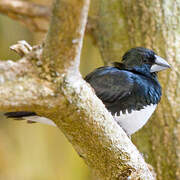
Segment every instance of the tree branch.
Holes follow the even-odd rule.
[[[1,67],[2,85],[0,89],[0,96],[3,100],[0,104],[0,109],[4,110],[25,110],[36,111],[38,114],[52,119],[63,132],[79,154],[91,168],[95,171],[96,175],[104,179],[127,179],[128,177],[132,179],[154,179],[142,157],[125,133],[116,123],[101,101],[97,98],[92,89],[82,78],[78,70],[79,66],[81,49],[88,12],[89,0],[56,0],[53,11],[53,15],[42,56],[36,56],[38,48],[33,49],[32,52],[27,53],[22,60],[12,66],[5,62],[1,62]],[[22,69],[22,63],[26,63],[27,69]],[[8,76],[7,71],[13,74]]]
[[[51,9],[49,7],[42,5],[37,4],[35,3],[18,0],[1,0],[0,3],[0,12],[5,15],[9,16],[11,18],[19,21],[24,24],[30,29],[34,31],[41,32],[45,32],[47,31],[46,26],[49,22],[50,17],[51,13]],[[46,25],[42,25],[42,20],[43,20]],[[39,22],[41,21],[41,26],[39,26]]]
[[[13,19],[19,21],[25,25],[26,27],[35,32],[39,32],[46,33],[48,29],[46,28],[49,23],[51,15],[51,8],[47,6],[43,5],[40,5],[35,3],[18,0],[1,0],[0,3],[0,13],[8,16],[8,17]],[[93,18],[89,17],[88,20],[88,22],[86,28],[86,32],[90,34],[94,31],[95,26],[94,23]],[[42,21],[46,23],[42,25]],[[41,25],[39,25],[39,22],[41,22]]]
[[[0,100],[1,98],[0,104],[0,108],[2,111],[27,110],[33,110],[33,108],[36,112],[38,108],[45,105],[48,101],[49,104],[54,104],[55,106],[55,102],[54,100],[58,98],[56,97],[54,91],[55,93],[54,87],[51,83],[39,78],[38,75],[38,71],[33,67],[31,62],[30,61],[30,60],[39,58],[40,59],[39,55],[42,51],[43,50],[39,47],[35,47],[32,51],[28,52],[27,53],[22,59],[17,62],[14,62],[10,60],[6,61],[0,61]],[[21,45],[19,43],[16,47],[19,53],[22,54],[22,52],[25,48]],[[20,48],[22,48],[21,50],[20,52]]]

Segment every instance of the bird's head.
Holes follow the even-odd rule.
[[[170,68],[170,66],[164,59],[159,56],[156,55],[154,51],[141,47],[137,47],[131,49],[125,53],[122,59],[122,64],[128,69],[137,71],[143,73],[153,73],[158,72],[165,69]]]

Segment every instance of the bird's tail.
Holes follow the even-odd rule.
[[[55,126],[57,125],[51,120],[47,118],[40,116],[39,116],[34,112],[23,111],[20,111],[16,112],[8,112],[3,114],[8,118],[10,118],[16,120],[26,120],[28,124],[29,123],[35,123],[37,122],[50,125]]]

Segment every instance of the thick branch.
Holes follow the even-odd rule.
[[[47,35],[46,41],[43,53],[43,66],[46,67],[45,71],[49,74],[53,73],[58,75],[66,72],[75,73],[77,74],[80,71],[78,71],[80,60],[80,56],[82,44],[83,37],[87,20],[87,16],[89,0],[72,0],[74,1],[68,0],[57,0],[53,10],[54,15],[51,22],[49,31]]]
[[[99,176],[103,179],[111,180],[116,179],[125,179],[128,177],[134,179],[153,179],[143,159],[135,147],[131,142],[124,131],[118,126],[100,100],[96,97],[91,88],[86,85],[84,81],[78,77],[66,76],[64,80],[62,87],[62,92],[63,90],[65,100],[61,106],[58,111],[63,112],[58,115],[58,118],[54,119],[56,123],[64,133],[79,154],[85,161],[95,172],[95,174]],[[68,105],[68,111],[66,110]]]
[[[32,64],[27,61],[25,58],[16,63],[11,61],[0,61],[0,99],[1,99],[0,103],[0,107],[1,111],[28,110],[32,110],[36,111],[41,107],[47,104],[47,100],[49,105],[51,105],[50,104],[54,106],[57,99],[57,97],[55,97],[55,93],[54,86],[50,83],[46,81],[39,78],[37,72],[33,69]]]

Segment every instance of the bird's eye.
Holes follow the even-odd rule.
[[[150,64],[152,64],[154,61],[155,57],[153,56],[150,56],[143,58],[143,63]]]

